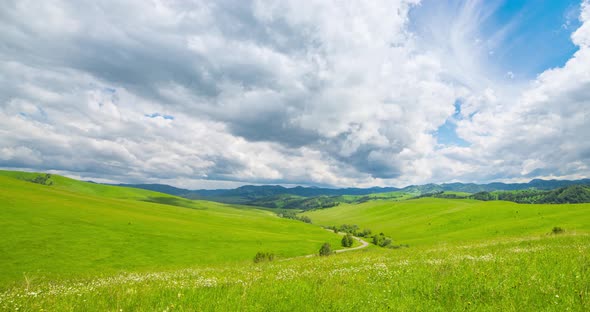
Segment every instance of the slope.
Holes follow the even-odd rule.
[[[8,177],[19,180],[30,182],[41,185],[49,186],[53,189],[57,189],[82,194],[121,199],[130,199],[155,202],[161,201],[163,203],[176,201],[178,205],[191,207],[195,202],[179,197],[159,192],[141,189],[125,187],[120,187],[81,181],[57,175],[42,173],[14,171],[8,171],[0,170],[0,176]]]
[[[102,186],[52,175],[53,184],[49,185],[22,181],[22,174],[4,172],[0,177],[0,238],[0,285],[31,278],[46,278],[53,279],[105,275],[126,271],[164,270],[251,260],[257,251],[270,251],[281,257],[289,257],[317,252],[323,241],[338,245],[339,237],[315,226],[276,217],[273,213],[255,209],[237,209],[229,205],[200,201],[191,201],[153,192]],[[183,201],[193,209],[147,202],[143,200],[156,197]]]
[[[420,199],[400,201],[372,201],[357,205],[342,205],[332,208],[303,213],[312,219],[314,223],[324,225],[356,224],[361,228],[369,228],[374,233],[382,232],[390,236],[399,243],[414,245],[429,245],[445,243],[521,236],[548,233],[555,225],[564,228],[568,231],[590,231],[590,204],[567,204],[561,205],[539,204],[519,204],[501,201],[486,202],[462,199],[420,198]]]
[[[400,199],[415,196],[445,192],[445,194],[460,193],[464,195],[481,192],[531,190],[551,190],[568,186],[590,184],[590,179],[574,180],[544,180],[536,179],[526,183],[514,183],[508,184],[496,182],[487,184],[461,183],[454,183],[411,185],[401,189],[393,187],[349,188],[342,188],[338,189],[300,186],[289,188],[278,185],[247,185],[232,189],[200,190],[193,190],[183,189],[161,184],[118,184],[122,186],[150,190],[191,199],[199,199],[232,204],[239,204],[271,208],[292,208],[304,210],[331,207],[343,203],[356,203],[378,198],[384,199],[392,196]]]

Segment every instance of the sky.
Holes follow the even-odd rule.
[[[188,188],[229,188],[247,184],[270,184],[339,187],[403,186],[411,184],[454,182],[528,181],[535,178],[576,179],[590,176],[590,0],[449,0],[301,1],[287,0],[193,1],[137,0],[49,1],[5,0],[0,8],[0,168],[49,172],[97,182],[162,183]]]

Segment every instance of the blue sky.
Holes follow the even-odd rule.
[[[460,109],[460,103],[458,100],[455,104],[455,112],[446,120],[444,124],[439,127],[434,134],[436,137],[437,143],[446,146],[462,146],[464,147],[469,145],[469,143],[459,137],[456,132],[457,126],[456,121],[461,118]]]
[[[324,0],[274,0],[168,1],[119,0],[37,1],[4,0],[0,14],[0,168],[49,171],[87,180],[129,183],[161,183],[190,188],[225,188],[248,184],[312,185],[341,187],[402,186],[412,184],[454,182],[526,181],[535,178],[572,179],[590,177],[590,0],[567,1],[479,0]]]
[[[514,23],[514,27],[499,48],[491,58],[506,70],[512,71],[517,77],[531,78],[549,68],[562,67],[578,48],[571,41],[571,33],[579,27],[579,1],[567,0],[508,0],[501,3],[490,19],[490,23],[486,25],[484,32],[488,32],[493,29],[497,29],[505,24]]]
[[[485,1],[481,8],[486,17],[480,20],[481,24],[477,26],[477,41],[495,40],[499,30],[506,28],[499,41],[494,43],[479,56],[486,61],[498,77],[519,82],[532,80],[538,75],[548,69],[562,67],[579,48],[571,41],[571,34],[580,26],[579,15],[579,1],[571,0],[556,1],[552,0],[505,0],[503,1]],[[456,113],[451,116],[434,133],[439,144],[459,146],[467,146],[470,144],[459,137],[456,132],[456,121],[460,119],[460,105],[455,105]],[[433,6],[440,5],[441,1],[435,0],[426,0],[411,13],[417,15],[423,11],[427,11]],[[451,1],[446,3],[459,8],[453,13],[458,14],[462,5],[466,5],[465,1]],[[437,14],[449,14],[449,12],[440,12]],[[429,16],[437,13],[428,12]]]

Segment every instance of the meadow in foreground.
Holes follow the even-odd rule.
[[[458,310],[500,311],[590,311],[590,243],[588,205],[525,205],[502,202],[481,202],[470,200],[435,199],[373,201],[357,205],[345,205],[303,214],[311,217],[316,225],[279,218],[271,211],[200,201],[193,201],[154,192],[93,184],[60,177],[0,171],[0,255],[0,310],[15,311],[314,311]],[[302,258],[297,256],[315,253],[325,241],[340,247],[341,236],[322,229],[317,225],[339,225],[346,223],[371,228],[374,234],[383,231],[398,243],[410,243],[410,248],[390,249],[374,247],[325,257]],[[259,251],[273,252],[277,257],[271,262],[253,263],[252,258]],[[550,233],[553,226],[565,227],[565,232]]]
[[[590,307],[590,235],[570,233],[558,235],[546,235],[490,241],[484,244],[444,245],[415,249],[386,250],[374,247],[356,252],[325,257],[301,258],[280,262],[250,264],[228,267],[214,266],[174,271],[123,274],[114,277],[53,282],[32,282],[9,289],[0,295],[1,310],[64,311],[73,310],[96,311],[348,311],[385,311],[390,310],[421,311],[475,310],[480,311],[588,311]]]

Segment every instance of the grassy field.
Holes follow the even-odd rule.
[[[376,247],[328,257],[301,258],[282,262],[190,269],[176,271],[124,274],[113,277],[54,283],[34,283],[0,293],[0,308],[5,310],[56,311],[78,310],[89,311],[588,311],[590,307],[590,236],[568,234],[531,236],[502,240],[491,240],[484,244],[452,245],[441,248],[426,248],[391,250]]]
[[[346,311],[589,311],[590,304],[590,204],[552,205],[527,205],[508,202],[432,198],[375,200],[356,205],[349,204],[305,213],[315,224],[278,218],[273,211],[184,199],[149,191],[93,184],[56,176],[0,171],[0,311]],[[375,233],[383,232],[410,248],[390,249],[375,247],[324,257],[292,257],[316,253],[323,241],[339,247],[341,237],[317,226],[346,224],[370,228]],[[271,251],[279,257],[273,262],[253,263],[252,258],[259,251]],[[565,233],[551,234],[554,225],[564,228]]]
[[[382,232],[390,236],[399,243],[415,246],[450,243],[463,241],[467,242],[507,237],[516,237],[549,233],[555,225],[569,231],[586,232],[590,231],[590,204],[539,205],[519,204],[510,202],[496,201],[485,202],[481,201],[460,199],[419,198],[421,199],[398,201],[372,201],[357,205],[342,205],[332,208],[303,213],[311,218],[315,224],[326,225],[356,224],[361,228],[369,228],[375,233]]]
[[[237,209],[229,205],[200,201],[192,201],[154,192],[93,184],[55,176],[51,177],[52,185],[44,185],[20,180],[26,174],[2,171],[0,175],[0,280],[0,289],[31,280],[36,281],[113,275],[122,272],[139,272],[168,270],[214,264],[250,262],[258,251],[272,252],[283,258],[316,253],[323,242],[329,242],[339,247],[340,237],[315,226],[296,221],[278,218],[274,213],[250,208]],[[166,204],[153,203],[145,201],[158,201]]]

